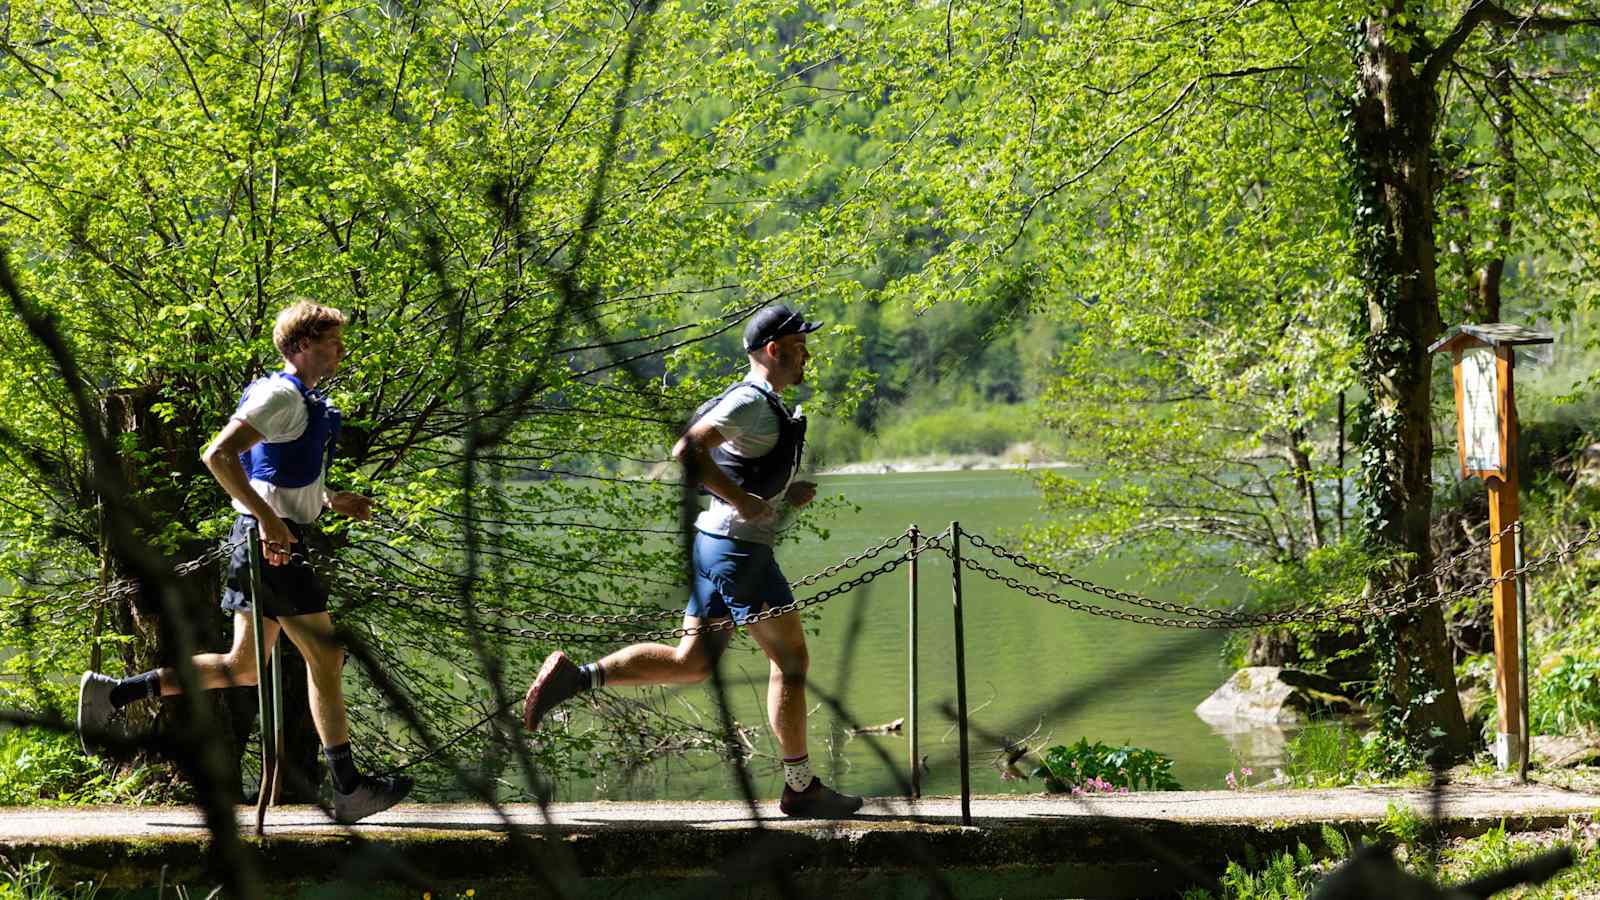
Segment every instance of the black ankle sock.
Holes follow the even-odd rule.
[[[335,788],[341,793],[348,794],[361,784],[361,776],[354,763],[349,742],[333,747],[323,747],[323,754],[330,770]]]
[[[579,692],[597,689],[603,687],[605,683],[605,674],[599,660],[579,667],[580,681]]]
[[[159,670],[152,670],[144,673],[119,680],[110,693],[110,699],[114,707],[121,708],[135,701],[146,699],[154,699],[160,697]]]

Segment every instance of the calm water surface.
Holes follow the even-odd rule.
[[[1024,737],[1036,748],[1088,739],[1150,747],[1173,757],[1177,780],[1191,790],[1222,787],[1224,774],[1236,763],[1253,763],[1191,712],[1229,673],[1220,662],[1221,633],[1172,630],[1108,620],[1032,598],[966,571],[963,580],[973,791],[984,795],[1042,791],[1037,781],[1004,780],[996,758],[1002,739]],[[807,612],[812,691],[808,733],[813,767],[828,781],[854,793],[896,795],[908,765],[908,732],[852,737],[849,726],[875,726],[908,716],[908,576],[903,568]],[[862,508],[829,522],[827,541],[809,537],[779,546],[779,560],[791,580],[819,570],[915,523],[931,535],[958,518],[964,529],[1004,542],[1022,526],[1041,517],[1032,478],[1014,470],[823,477],[820,494],[841,495]],[[919,746],[925,760],[924,793],[959,793],[958,739],[950,713],[956,696],[950,563],[943,555],[926,555],[921,560]],[[628,777],[568,783],[559,790],[564,799],[732,799],[739,795],[726,766],[705,753],[664,759]],[[732,711],[742,724],[758,726],[752,770],[757,795],[768,798],[781,788],[779,753],[765,726],[766,660],[742,634],[725,657]],[[1124,560],[1091,565],[1073,573],[1113,587],[1150,591],[1166,600],[1170,590],[1147,585],[1135,563]],[[696,687],[667,692],[668,703],[686,702],[713,724],[715,707],[708,688]]]

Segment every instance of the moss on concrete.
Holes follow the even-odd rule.
[[[387,829],[371,840],[360,835],[281,832],[243,839],[275,892],[285,896],[324,896],[321,886],[360,884],[371,897],[393,890],[414,898],[422,888],[435,888],[434,897],[455,897],[454,887],[499,884],[533,888],[544,878],[598,896],[625,894],[672,897],[677,889],[716,884],[718,899],[776,894],[779,874],[800,881],[812,895],[873,883],[887,896],[923,896],[936,877],[962,885],[961,896],[1049,890],[1071,885],[1074,892],[1108,896],[1193,883],[1195,873],[1216,873],[1247,846],[1263,855],[1304,845],[1323,853],[1322,823],[1182,824],[1164,820],[1104,820],[1073,816],[966,829],[957,825],[885,821],[714,829],[562,829],[514,836],[489,830]],[[206,833],[130,840],[81,840],[0,847],[6,857],[50,861],[60,881],[98,879],[109,888],[148,888],[165,874],[166,883],[213,884],[218,881]],[[1478,835],[1499,822],[1447,819],[1443,831],[1454,836]],[[1334,823],[1349,838],[1375,835],[1375,823]],[[1538,816],[1505,821],[1508,830],[1551,826]]]

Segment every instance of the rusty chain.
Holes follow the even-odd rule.
[[[103,585],[62,594],[33,597],[18,597],[14,594],[11,599],[21,601],[5,605],[5,612],[23,611],[33,623],[60,624],[93,611],[97,606],[135,595],[141,590],[136,579],[119,579]],[[192,559],[175,565],[172,572],[178,577],[187,577],[205,566],[221,561],[231,553],[237,542],[224,542]],[[55,606],[59,604],[75,604],[68,605],[40,615],[33,612],[39,606]]]
[[[744,621],[744,626],[796,612],[805,607],[819,604],[875,580],[878,576],[890,572],[925,552],[935,551],[949,552],[944,540],[951,534],[947,531],[926,539],[919,547],[907,550],[851,580],[785,606],[767,610]],[[575,643],[636,642],[648,640],[663,640],[733,629],[739,626],[730,619],[705,626],[619,635],[578,634],[514,628],[493,623],[480,623],[480,627],[489,632],[515,637]],[[906,541],[912,533],[908,530],[814,574],[791,583],[791,587],[808,585],[856,566]],[[514,698],[498,709],[481,718],[432,750],[390,771],[401,771],[438,756],[489,721],[522,702],[522,698]],[[437,619],[450,624],[459,624],[456,620],[440,615]]]
[[[1045,566],[972,532],[962,532],[970,543],[996,557],[1056,583],[1116,602],[1169,614],[1164,616],[1127,612],[1061,596],[1002,573],[965,556],[961,565],[1013,590],[1072,609],[1112,619],[1166,627],[1229,629],[1324,621],[1352,622],[1376,616],[1395,616],[1426,606],[1477,594],[1500,583],[1566,559],[1585,546],[1600,543],[1600,531],[1592,531],[1549,554],[1491,578],[1440,594],[1418,594],[1417,589],[1458,563],[1467,554],[1498,543],[1519,526],[1514,523],[1400,585],[1368,596],[1358,596],[1336,603],[1255,614],[1183,605],[1109,587]],[[737,628],[731,620],[692,628],[662,629],[625,634],[593,634],[511,626],[493,622],[477,623],[484,631],[504,636],[541,640],[597,642],[673,639]],[[39,598],[7,607],[7,612],[21,608],[31,615],[39,605],[70,604],[42,615],[32,615],[33,621],[58,623],[139,591],[137,582],[126,578],[104,586]],[[453,609],[461,606],[460,596],[431,591],[399,579],[364,573],[361,584],[339,576],[333,555],[310,547],[290,555],[362,592],[375,586],[388,593]],[[950,554],[948,529],[862,575],[784,607],[766,610],[746,621],[749,625],[812,606],[860,587],[921,554],[934,551]],[[511,609],[507,607],[480,605],[479,610],[497,617],[598,628],[645,624],[682,615],[677,609],[626,614],[588,615]],[[790,584],[792,588],[806,587],[857,567],[906,542],[910,529]],[[223,542],[200,556],[173,567],[180,578],[228,557],[238,542]],[[399,524],[374,521],[362,523],[400,536],[426,537]],[[433,619],[459,625],[459,617],[433,613]]]
[[[662,641],[721,631],[768,620],[819,604],[864,585],[909,561],[912,555],[909,550],[854,578],[787,605],[766,610],[739,623],[728,620],[697,626],[619,634],[573,632],[519,627],[484,621],[477,622],[478,629],[501,636],[550,642],[592,643]],[[668,616],[675,618],[682,616],[681,610],[661,611],[632,615],[588,615],[524,612],[480,605],[481,610],[513,618],[588,626],[641,624]],[[905,542],[911,532],[907,530],[842,561],[791,583],[791,587],[804,587],[858,566]],[[375,584],[411,598],[421,598],[441,606],[459,607],[460,597],[418,590],[415,586],[380,577],[364,576],[362,584],[339,578],[347,585],[358,590],[368,589]],[[429,616],[442,623],[460,625],[460,618],[434,613]],[[934,537],[916,552],[943,548],[942,542]]]
[[[107,585],[83,589],[65,594],[34,597],[12,597],[15,602],[4,605],[4,612],[17,614],[15,621],[20,624],[26,622],[37,624],[61,624],[71,619],[87,614],[97,606],[137,592],[137,585],[127,581],[118,581]],[[39,613],[39,607],[54,606],[59,603],[72,604],[76,600],[76,604]]]
[[[593,627],[646,624],[660,620],[682,618],[682,609],[658,610],[633,614],[578,614],[528,611],[475,603],[476,610],[499,617]],[[365,575],[361,584],[340,578],[348,585],[360,589],[376,585],[398,595],[454,609],[462,605],[461,596],[424,589],[418,585],[383,576]],[[791,583],[791,588],[805,587],[853,568],[903,543],[910,535],[909,529],[840,562]],[[543,638],[549,636],[572,637],[570,633],[516,628],[495,623],[480,622],[479,627],[491,632],[509,636]],[[332,570],[333,558],[320,551],[311,550],[307,562],[326,571]],[[439,621],[459,624],[460,619],[450,616],[435,616]],[[664,629],[648,633],[658,639],[670,633]],[[603,636],[584,636],[593,639],[611,639]],[[297,552],[291,558],[302,558]]]
[[[1222,621],[1235,621],[1241,613],[1183,605],[1099,585],[1066,573],[1059,572],[1027,559],[1019,554],[992,544],[980,535],[964,533],[975,546],[989,550],[992,554],[1059,583],[1131,605],[1188,617]],[[1415,591],[1432,582],[1470,553],[1495,545],[1518,528],[1518,523],[1510,523],[1493,535],[1441,561],[1428,571],[1415,576],[1403,584],[1367,596],[1355,598],[1341,605],[1355,608],[1384,608],[1388,600],[1416,596]],[[1324,617],[1329,608],[1321,607]]]
[[[1594,530],[1546,555],[1494,577],[1441,594],[1418,594],[1391,604],[1401,589],[1391,589],[1366,597],[1357,597],[1329,606],[1303,607],[1275,612],[1250,614],[1182,606],[1107,587],[1045,567],[974,534],[963,533],[974,545],[988,550],[993,555],[1052,580],[1109,599],[1191,617],[1184,619],[1136,614],[1068,598],[1026,583],[969,558],[962,558],[963,566],[1016,591],[1082,612],[1113,619],[1157,626],[1197,629],[1233,629],[1285,624],[1334,621],[1355,622],[1374,617],[1393,617],[1422,607],[1474,595],[1504,582],[1568,558],[1586,545],[1600,543],[1600,530]],[[1400,588],[1414,585],[1440,571],[1437,567],[1434,572],[1412,579]],[[1484,543],[1493,544],[1515,528],[1513,524]]]
[[[1105,586],[1050,568],[976,534],[963,533],[974,547],[1056,583],[1113,601],[1170,614],[1165,616],[1129,612],[1071,598],[1027,583],[968,556],[961,558],[961,566],[1020,593],[1090,615],[1145,625],[1191,629],[1235,629],[1303,622],[1352,621],[1403,614],[1421,607],[1465,597],[1571,557],[1584,547],[1600,543],[1600,530],[1594,530],[1544,556],[1477,583],[1436,595],[1413,592],[1473,552],[1500,542],[1518,526],[1514,524],[1399,586],[1328,605],[1252,614],[1183,605]],[[553,643],[630,643],[673,640],[727,631],[792,614],[855,590],[931,551],[952,555],[952,532],[948,529],[845,581],[784,606],[768,609],[739,623],[727,619],[698,626],[619,633],[590,633],[519,627],[482,620],[475,626],[488,634]],[[424,589],[397,579],[364,572],[360,583],[344,575],[332,553],[306,546],[290,555],[359,593],[381,592],[457,610],[463,602],[460,597]],[[517,610],[480,604],[477,609],[499,617],[596,627],[642,624],[682,614],[675,609],[616,615],[585,615]],[[136,581],[125,579],[103,586],[35,600],[22,607],[28,615],[40,603],[77,603],[33,620],[61,621],[140,590]],[[792,588],[806,587],[856,568],[908,542],[910,529],[790,584]],[[225,542],[194,559],[174,566],[180,578],[228,557],[238,542]],[[459,616],[413,607],[424,616],[448,626],[464,625]],[[403,769],[443,752],[483,722],[479,723]],[[423,537],[395,524],[368,522],[389,533]]]

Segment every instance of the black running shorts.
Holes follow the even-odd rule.
[[[273,565],[263,562],[259,579],[262,589],[262,616],[273,619],[328,611],[328,592],[306,559],[308,535],[315,534],[312,528],[285,519],[297,542],[292,547],[295,556],[285,564]],[[239,515],[232,528],[228,542],[235,545],[230,556],[221,604],[224,610],[248,613],[251,608],[248,540],[258,521],[251,515]]]

